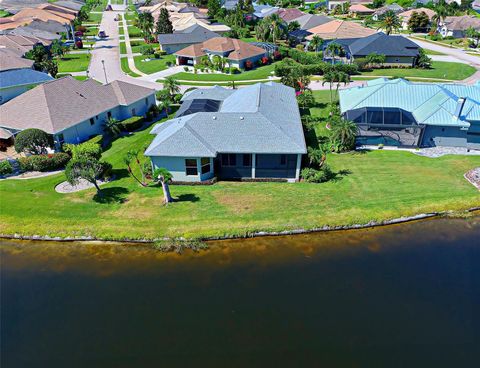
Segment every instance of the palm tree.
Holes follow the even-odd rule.
[[[138,19],[136,23],[139,29],[141,30],[145,40],[147,41],[151,39],[154,28],[154,19],[151,13],[148,12],[138,13]]]
[[[350,75],[344,72],[340,71],[339,70],[336,74],[335,82],[337,83],[336,86],[336,94],[334,95],[338,96],[338,91],[340,84],[344,83],[343,84],[345,85],[350,82]]]
[[[358,126],[354,122],[341,118],[333,121],[333,124],[331,124],[331,139],[336,147],[337,151],[344,151],[349,150],[354,148],[355,142],[355,138],[358,131]]]
[[[332,89],[333,85],[337,78],[336,76],[336,72],[332,71],[328,71],[330,72],[326,72],[323,76],[323,79],[322,86],[326,84],[324,83],[329,83],[330,91],[330,103],[333,103]]]
[[[265,19],[268,23],[270,34],[272,38],[272,42],[275,44],[278,38],[280,38],[283,33],[284,33],[285,27],[285,23],[281,17],[277,14],[273,14],[265,18]]]
[[[173,76],[166,76],[163,83],[164,88],[168,90],[170,95],[172,98],[177,94],[180,92],[180,85],[177,79]]]
[[[382,16],[380,26],[378,29],[384,29],[386,34],[389,35],[394,31],[398,31],[399,30],[401,26],[401,22],[399,18],[395,13],[394,11],[390,10],[389,10]]]
[[[167,205],[172,202],[173,202],[173,200],[170,194],[168,182],[170,182],[173,176],[172,175],[166,168],[158,168],[154,171],[153,176],[153,180],[161,183],[164,197],[164,204]]]
[[[341,53],[343,51],[343,47],[339,44],[335,42],[332,42],[328,44],[325,50],[332,58],[332,64],[335,64],[336,59],[336,55]]]
[[[170,108],[172,102],[171,101],[170,93],[169,93],[168,89],[164,88],[156,93],[156,97],[157,99],[160,103],[168,118],[169,107]]]
[[[432,18],[432,21],[436,23],[437,27],[437,32],[440,27],[441,20],[445,20],[445,19],[448,15],[449,12],[446,4],[444,0],[440,0],[434,8],[435,14]]]
[[[145,187],[147,185],[144,181],[144,174],[141,168],[141,166],[138,159],[138,151],[133,150],[129,150],[124,157],[124,163],[126,164],[129,174],[140,184]],[[131,164],[134,158],[139,165],[142,173],[142,178],[143,180],[141,181],[136,177],[131,166]]]
[[[122,124],[119,120],[115,119],[117,118],[109,117],[106,121],[104,125],[104,131],[108,134],[113,138],[117,137],[122,131]]]
[[[257,39],[264,42],[268,41],[269,31],[269,27],[266,22],[262,21],[260,21],[255,27],[255,34]]]
[[[310,43],[310,44],[314,49],[316,55],[318,52],[318,48],[323,44],[323,40],[320,36],[316,35],[314,35],[311,40]]]

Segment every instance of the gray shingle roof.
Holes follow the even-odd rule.
[[[219,153],[306,153],[306,148],[300,116],[294,90],[281,84],[269,82],[264,84],[259,83],[237,90],[231,90],[230,94],[226,97],[225,89],[220,87],[212,88],[213,91],[205,90],[194,90],[186,97],[186,101],[193,99],[197,96],[222,101],[218,112],[199,112],[173,119],[161,124],[156,125],[150,133],[157,135],[145,153],[146,156],[205,157],[214,157]]]
[[[0,49],[0,71],[4,71],[16,69],[32,68],[33,64],[33,60],[26,59],[21,57],[16,53],[12,50],[8,49]],[[6,74],[2,74],[2,78],[0,78],[0,84],[3,85],[3,77]]]
[[[164,45],[175,44],[200,43],[215,37],[220,37],[217,33],[211,31],[201,26],[201,25],[196,24],[181,31],[175,32],[171,34],[159,34],[157,38],[160,44]]]
[[[362,38],[338,40],[335,41],[347,47],[353,56],[365,56],[375,52],[387,56],[399,56],[414,57],[418,55],[419,46],[412,41],[402,36],[387,35],[381,32]]]
[[[153,94],[154,90],[124,82],[116,81],[106,85],[102,85],[92,80],[80,81],[68,76],[39,85],[0,106],[0,126],[20,130],[33,127],[41,129],[50,134],[56,133],[120,105],[127,105]]]

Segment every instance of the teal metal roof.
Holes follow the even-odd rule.
[[[380,78],[367,82],[367,86],[350,88],[340,91],[340,105],[342,113],[350,110],[368,107],[399,108],[411,112],[419,124],[449,126],[470,127],[470,121],[480,121],[480,84],[470,85],[423,83],[415,83],[402,79],[389,80],[384,78]],[[454,116],[461,98],[466,99],[459,117]]]

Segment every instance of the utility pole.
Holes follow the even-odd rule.
[[[105,81],[105,83],[108,84],[108,82],[105,66],[105,61],[103,60],[101,60],[103,67],[103,69],[106,83]]]

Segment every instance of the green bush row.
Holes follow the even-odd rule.
[[[0,175],[5,175],[10,174],[14,171],[13,170],[12,166],[8,160],[3,160],[5,161],[0,161]]]
[[[134,131],[140,128],[144,122],[144,118],[141,116],[133,116],[133,117],[126,119],[121,122],[122,126],[125,131],[130,132]]]
[[[25,157],[21,157],[17,160],[19,164],[22,171],[51,171],[60,169],[64,168],[70,159],[70,155],[66,153],[61,152],[57,153],[45,155],[34,155]]]

